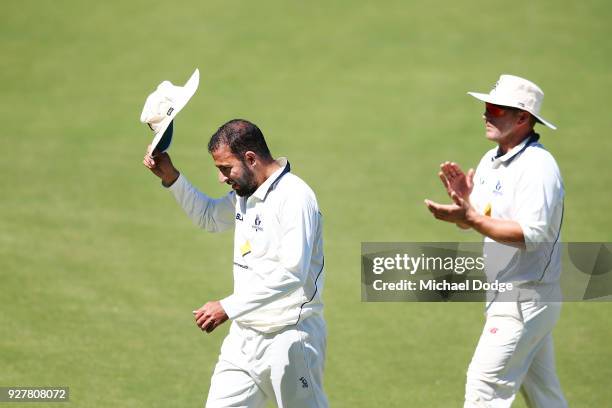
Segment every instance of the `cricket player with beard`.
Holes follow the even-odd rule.
[[[539,115],[544,94],[538,86],[528,80],[510,75],[502,75],[490,94],[468,93],[485,103],[484,119],[487,138],[498,146],[487,152],[476,169],[465,174],[456,163],[443,162],[439,175],[453,203],[445,206],[426,199],[426,205],[435,218],[456,224],[463,229],[472,228],[484,236],[487,279],[503,283],[511,282],[516,289],[509,294],[488,293],[485,325],[467,373],[464,408],[486,407],[497,408],[510,407],[520,388],[529,406],[536,408],[560,408],[567,407],[556,372],[552,335],[552,331],[559,317],[561,305],[559,280],[561,271],[560,250],[560,231],[562,222],[564,190],[560,171],[553,157],[539,142],[539,135],[533,130],[536,123],[556,129]]]
[[[230,318],[232,323],[213,373],[206,406],[210,408],[227,407],[263,407],[270,398],[280,407],[293,408],[328,407],[323,387],[323,375],[326,345],[326,328],[321,297],[324,280],[324,263],[322,233],[322,218],[315,195],[306,183],[292,173],[289,162],[283,158],[273,160],[261,130],[254,124],[245,120],[232,120],[220,127],[210,140],[208,150],[218,170],[219,182],[229,184],[233,189],[222,198],[214,199],[197,190],[174,166],[168,153],[146,154],[143,162],[161,181],[196,225],[210,232],[220,232],[234,228],[233,268],[234,292],[221,300],[209,301],[194,312],[195,322],[201,330],[210,333]]]

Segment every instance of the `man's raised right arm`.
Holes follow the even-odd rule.
[[[200,227],[210,232],[220,232],[234,227],[235,223],[234,215],[235,207],[235,193],[231,192],[219,199],[213,199],[202,193],[192,186],[186,178],[174,167],[168,153],[158,153],[154,156],[151,156],[148,149],[144,157],[143,164],[162,180],[162,185],[170,190],[181,207],[193,222]]]

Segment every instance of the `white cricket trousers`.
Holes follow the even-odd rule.
[[[511,406],[520,387],[529,407],[534,408],[566,408],[567,404],[562,393],[556,371],[552,335],[551,333],[559,317],[561,304],[557,302],[529,301],[492,302],[486,313],[486,323],[468,370],[467,377],[464,408],[507,408]]]
[[[289,326],[277,332],[268,334],[249,329],[233,321],[228,335],[224,340],[218,362],[215,367],[206,404],[206,408],[237,407],[251,408],[264,407],[269,398],[280,408],[326,408],[328,404],[323,388],[323,377],[326,343],[326,325],[323,318],[315,315],[307,318],[294,326]]]

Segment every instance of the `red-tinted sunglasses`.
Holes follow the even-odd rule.
[[[503,116],[506,112],[506,111],[517,110],[516,108],[502,106],[489,103],[486,103],[486,113],[491,116],[494,117],[499,117]]]

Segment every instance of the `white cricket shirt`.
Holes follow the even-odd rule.
[[[497,156],[497,148],[488,151],[480,161],[475,174],[473,191],[470,197],[471,203],[479,213],[495,218],[515,221],[519,223],[524,235],[526,249],[518,249],[510,246],[495,243],[492,239],[485,237],[485,264],[488,279],[502,282],[531,283],[542,284],[558,282],[561,270],[560,253],[560,228],[562,223],[564,190],[560,171],[554,158],[538,141],[539,135],[533,133],[521,143],[502,156]]]
[[[314,193],[306,183],[290,172],[290,165],[284,157],[276,161],[282,167],[273,174],[248,198],[237,196],[233,190],[220,199],[213,199],[195,189],[182,174],[169,189],[183,209],[196,225],[210,232],[219,232],[235,227],[233,258],[234,293],[220,301],[228,316],[243,325],[262,332],[273,332],[314,314],[322,314],[323,307],[321,296],[324,280],[323,271],[324,263],[322,233],[322,218]]]

